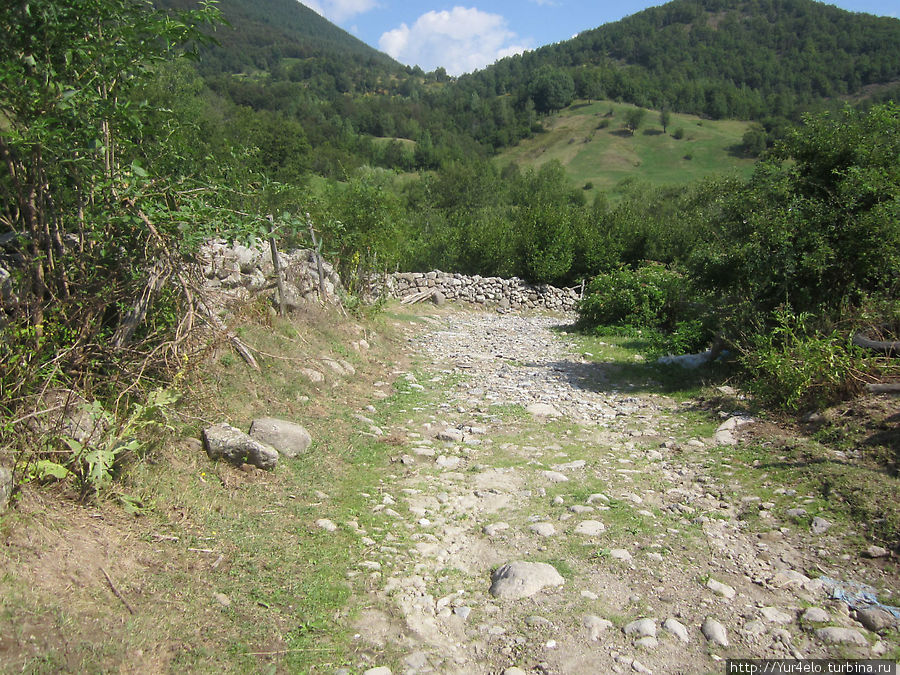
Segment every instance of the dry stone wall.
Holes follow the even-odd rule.
[[[530,284],[516,277],[510,279],[434,271],[427,272],[400,272],[389,275],[371,283],[370,295],[374,297],[385,296],[401,299],[430,300],[434,302],[459,301],[507,310],[530,309],[544,309],[567,312],[575,311],[580,295],[575,288],[560,288],[545,284]],[[199,256],[207,288],[221,291],[231,298],[247,298],[259,292],[274,296],[274,271],[267,243],[259,242],[250,247],[214,239],[203,246]],[[315,252],[306,249],[278,253],[285,276],[286,293],[289,309],[307,302],[318,302],[318,272]],[[335,302],[342,288],[340,278],[326,261],[324,265],[326,301]]]
[[[258,293],[269,295],[275,304],[275,276],[269,243],[260,241],[249,247],[239,243],[228,243],[222,240],[211,240],[202,246],[198,255],[207,290],[217,290],[228,299],[246,299]],[[297,249],[289,251],[279,251],[278,255],[284,279],[286,302],[289,309],[295,309],[305,303],[319,301],[319,278],[316,251],[309,249]],[[325,302],[337,302],[342,287],[340,278],[330,264],[323,261]]]
[[[529,309],[542,308],[561,311],[575,311],[579,297],[578,289],[560,288],[545,284],[529,284],[516,277],[509,279],[494,277],[469,276],[460,274],[433,271],[425,273],[396,273],[388,276],[384,284],[383,292],[390,297],[403,299],[422,294],[438,303],[447,299],[497,307],[501,309]]]

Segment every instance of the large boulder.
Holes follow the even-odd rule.
[[[209,457],[215,461],[223,459],[233,464],[238,465],[245,463],[267,470],[275,469],[278,459],[278,451],[271,446],[254,438],[238,429],[227,424],[222,423],[209,427],[203,431],[203,438],[204,446]]]
[[[312,440],[308,431],[300,425],[289,421],[272,418],[259,418],[252,421],[249,433],[251,437],[273,447],[282,455],[289,458],[294,458],[303,453],[310,447]]]
[[[549,586],[554,587],[563,585],[566,581],[552,565],[545,563],[515,561],[503,565],[494,572],[492,576],[491,595],[501,599],[519,599],[532,596]]]

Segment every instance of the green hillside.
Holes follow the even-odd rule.
[[[204,55],[202,70],[207,73],[222,72],[239,72],[250,69],[270,71],[281,65],[285,58],[303,59],[316,58],[330,62],[325,68],[334,76],[346,69],[352,70],[360,66],[397,71],[405,69],[389,56],[376,50],[295,0],[219,0],[218,6],[229,25],[218,27],[214,34],[219,46],[207,50]],[[165,9],[192,9],[198,6],[197,0],[153,0],[156,6]]]
[[[672,114],[665,134],[660,124],[658,111],[647,111],[642,124],[633,135],[624,127],[626,113],[635,106],[606,101],[577,103],[545,121],[546,132],[525,140],[501,153],[497,160],[501,165],[513,162],[521,166],[538,167],[551,160],[558,160],[566,169],[572,181],[588,190],[613,191],[622,181],[636,178],[656,186],[683,185],[706,176],[731,172],[746,176],[751,172],[755,160],[742,156],[737,150],[748,123],[728,120],[713,121],[704,120],[692,115]],[[674,138],[679,130],[684,133],[681,139]]]

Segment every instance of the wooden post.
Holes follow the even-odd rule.
[[[324,274],[323,262],[320,249],[322,245],[317,241],[311,218],[308,212],[306,216],[312,243],[315,251],[319,282],[319,292],[320,302],[324,304],[326,301],[325,287],[324,283],[325,279]]]
[[[272,215],[267,215],[270,225],[270,232],[269,241],[276,281],[278,297],[279,315],[284,318],[286,312],[285,305],[285,293],[281,267],[275,237],[275,232],[274,219]]]

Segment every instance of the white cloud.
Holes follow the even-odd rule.
[[[303,0],[302,4],[306,6],[334,23],[339,23],[358,15],[369,11],[376,8],[378,4],[377,0]]]
[[[475,8],[464,8],[458,6],[449,11],[430,11],[419,17],[411,28],[405,23],[381,36],[379,43],[381,50],[398,60],[409,65],[418,65],[428,72],[442,65],[450,75],[457,75],[484,67],[503,57],[525,51],[529,46],[516,43],[518,36],[508,29],[506,19],[500,15],[483,12]]]

